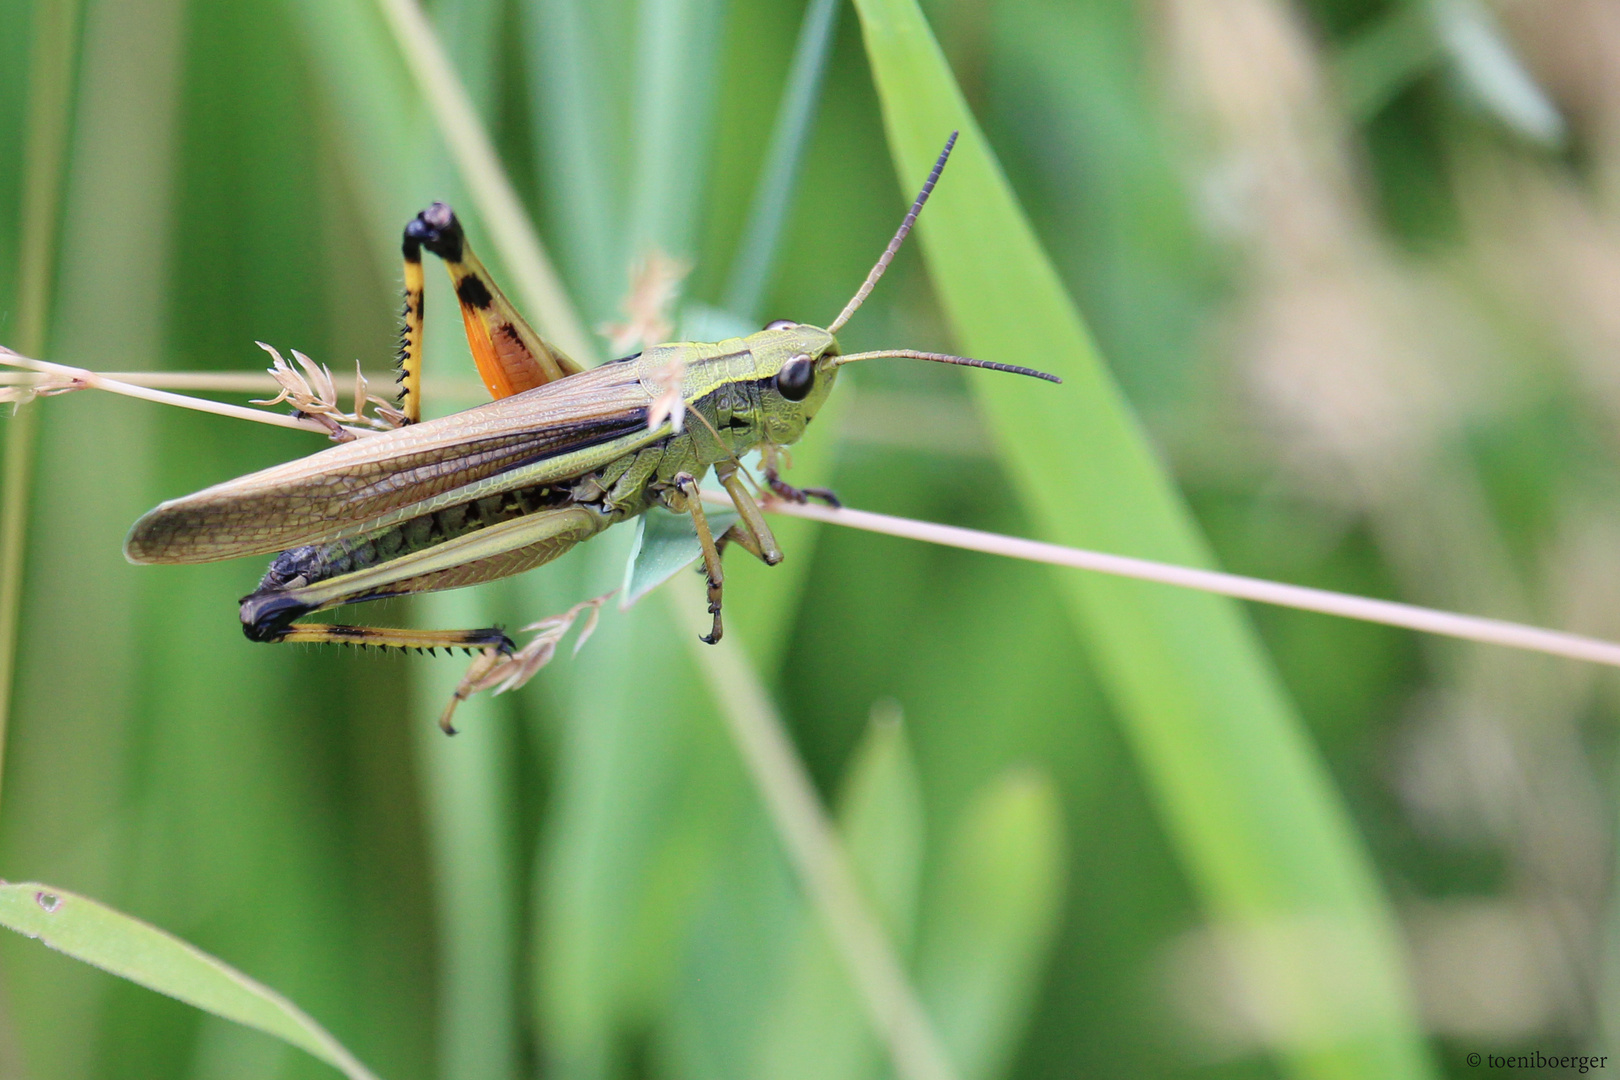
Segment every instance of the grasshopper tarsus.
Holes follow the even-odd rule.
[[[768,466],[764,471],[767,485],[771,492],[780,499],[802,505],[814,498],[833,508],[842,508],[842,502],[834,492],[827,488],[815,487],[798,488],[783,481],[774,466]]]

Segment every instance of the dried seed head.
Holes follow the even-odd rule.
[[[518,689],[529,681],[553,659],[560,642],[583,614],[584,620],[573,651],[575,656],[595,631],[602,605],[618,591],[614,590],[575,605],[566,612],[525,626],[524,631],[538,631],[537,636],[510,655],[487,649],[474,659],[440,718],[440,727],[449,734],[454,734],[453,715],[459,703],[472,695],[486,690],[498,694]]]
[[[633,261],[630,272],[630,289],[620,308],[628,318],[624,323],[605,324],[598,330],[608,338],[614,354],[624,354],[666,341],[673,330],[671,314],[679,296],[681,283],[692,267],[688,262],[673,257],[655,248]]]
[[[652,372],[649,378],[660,391],[648,408],[648,430],[655,430],[667,419],[671,422],[673,431],[678,434],[683,428],[686,403],[683,391],[686,363],[684,357],[677,352],[668,362]]]

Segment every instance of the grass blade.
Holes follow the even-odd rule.
[[[352,1080],[377,1079],[329,1033],[289,1000],[211,956],[155,927],[86,898],[36,883],[0,884],[0,923],[74,958],[198,1008],[277,1037],[338,1068]]]
[[[1248,624],[1230,601],[1073,575],[1058,583],[1109,691],[1182,858],[1215,920],[1263,926],[1309,914],[1325,916],[1353,945],[1358,971],[1338,970],[1295,956],[1287,974],[1308,1015],[1330,1018],[1323,1026],[1282,1035],[1280,1051],[1300,1076],[1421,1077],[1431,1073],[1402,967],[1393,924],[1365,851]],[[1210,559],[1181,500],[1160,468],[1023,215],[914,0],[856,0],[896,166],[908,197],[952,129],[963,133],[948,175],[921,222],[924,255],[936,288],[961,344],[974,356],[1053,369],[1067,380],[1061,391],[988,376],[973,379],[1026,510],[1048,540],[1197,566]]]
[[[521,1044],[517,987],[517,881],[511,719],[508,699],[481,695],[465,703],[457,714],[462,733],[447,740],[435,722],[466,666],[458,659],[441,660],[414,674],[411,715],[421,766],[436,883],[435,887],[441,954],[439,1076],[461,1080],[509,1080],[520,1075]],[[487,597],[466,590],[422,597],[414,622],[423,626],[473,626],[490,624]]]
[[[56,247],[72,105],[80,7],[77,0],[36,5],[31,58],[17,303],[17,347],[32,355],[45,351],[56,265]],[[4,486],[0,501],[0,767],[3,763],[7,729],[13,694],[27,533],[27,519],[39,422],[34,408],[21,408],[8,424],[5,437]]]
[[[634,89],[630,175],[629,239],[635,255],[648,244],[679,258],[691,258],[696,248],[702,201],[708,170],[719,81],[724,5],[717,0],[642,0],[637,26],[637,62]]]
[[[838,830],[852,866],[879,919],[903,952],[913,936],[925,841],[925,812],[916,768],[897,707],[878,708],[845,773],[838,809]],[[874,1075],[881,1060],[877,1044],[837,954],[811,911],[802,911],[785,937],[791,942],[780,965],[779,984],[769,1017],[761,1027],[756,1074],[782,1080],[817,1080]]]
[[[614,183],[622,125],[617,59],[620,42],[604,42],[614,6],[582,0],[536,0],[519,6],[524,28],[535,146],[543,152],[543,189],[557,193],[549,231],[561,249],[584,314],[592,321],[610,318],[624,287],[625,251],[620,187]]]
[[[814,120],[827,60],[835,35],[840,0],[812,0],[807,7],[758,184],[731,269],[723,306],[731,313],[753,322],[759,320],[801,165]]]
[[[1003,1074],[1029,1014],[1062,906],[1064,849],[1060,798],[1050,779],[1038,771],[1019,768],[994,781],[970,803],[949,846],[937,885],[931,892],[917,964],[917,982],[965,1078],[988,1078]]]
[[[776,711],[733,639],[714,647],[695,646],[693,650],[779,836],[810,899],[842,959],[876,1033],[886,1042],[896,1074],[904,1080],[945,1080],[956,1075],[885,932],[859,890],[854,872]],[[665,593],[684,623],[689,641],[705,629],[695,587],[687,581]]]

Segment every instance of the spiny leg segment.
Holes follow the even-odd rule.
[[[295,624],[274,641],[285,643],[328,643],[424,650],[432,654],[437,648],[493,651],[500,654],[511,653],[515,647],[511,639],[499,628],[489,628],[465,630],[413,630],[334,624]]]
[[[674,476],[674,490],[667,500],[674,511],[690,513],[694,524],[702,553],[709,602],[708,609],[713,617],[712,629],[708,635],[700,635],[700,640],[715,645],[723,636],[722,607],[723,575],[720,554],[703,508],[696,478],[691,473],[683,472]]]
[[[421,417],[421,387],[423,352],[425,281],[420,242],[412,236],[408,227],[402,246],[404,266],[404,289],[403,324],[397,361],[399,390],[398,405],[408,424],[418,422]]]

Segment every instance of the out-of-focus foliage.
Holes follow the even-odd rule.
[[[159,925],[286,993],[384,1078],[884,1076],[890,1067],[786,860],[661,597],[606,616],[591,644],[512,697],[472,703],[454,741],[431,726],[460,662],[250,645],[231,603],[258,580],[259,562],[137,570],[119,557],[127,524],[157,501],[320,447],[316,438],[81,394],[38,403],[17,678],[0,789],[0,877],[51,881]],[[1138,0],[934,0],[923,7],[1014,194],[1225,568],[1620,637],[1619,383],[1620,18],[1604,0]],[[1154,771],[1139,762],[1050,570],[793,522],[778,569],[728,561],[727,609],[836,818],[863,887],[964,1077],[1272,1076],[1355,1018],[1300,1017],[1288,959],[1339,944],[1325,923],[1233,926],[1206,907],[1174,833]],[[374,369],[392,357],[399,226],[434,197],[459,203],[485,256],[493,252],[376,9],[365,0],[80,0],[56,222],[44,358],[106,369],[246,370],[261,365],[255,339]],[[1467,1053],[1610,1051],[1620,1014],[1613,908],[1613,685],[1588,669],[1289,612],[1251,614],[1304,725],[1303,738],[1402,924],[1406,969],[1441,1066],[1468,1076]],[[692,262],[689,320],[723,303],[805,5],[747,0],[438,0],[429,11],[588,323],[616,320],[632,257],[653,245]],[[1002,399],[983,414],[968,387],[999,376],[896,362],[852,367],[790,474],[876,510],[1029,535]],[[0,940],[0,1075],[43,1079],[331,1076],[298,1052],[15,938]],[[857,18],[843,11],[763,315],[827,322],[860,280],[904,209]],[[37,3],[0,3],[0,342],[15,344]],[[531,622],[620,582],[629,529],[526,578],[382,611],[423,625]],[[913,247],[842,335],[846,348],[958,346]],[[466,360],[441,274],[429,278],[430,374],[465,377]],[[1160,660],[1167,685],[1208,659]]]

